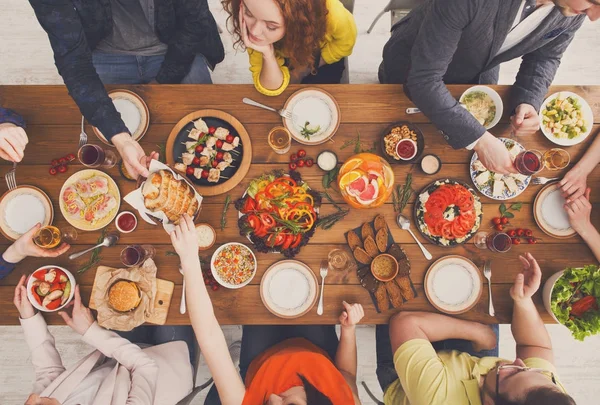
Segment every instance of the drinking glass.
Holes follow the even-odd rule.
[[[518,172],[524,175],[529,176],[536,174],[543,169],[543,157],[540,151],[533,150],[527,150],[522,152],[517,155],[514,163],[516,168]]]
[[[493,232],[488,235],[486,239],[486,244],[488,249],[493,252],[498,253],[505,253],[509,251],[512,244],[512,240],[509,235],[503,232]]]
[[[560,148],[554,148],[545,152],[543,156],[544,167],[552,171],[561,170],[565,168],[569,165],[570,161],[570,157],[569,153],[565,150]]]
[[[122,250],[120,255],[121,261],[125,266],[129,267],[133,267],[138,266],[142,264],[148,259],[153,258],[155,254],[155,248],[151,245],[129,245]]]
[[[34,236],[33,241],[38,246],[45,249],[51,249],[59,246],[62,242],[71,243],[75,241],[78,235],[76,229],[69,227],[61,229],[51,225],[49,225],[39,229]]]
[[[474,237],[473,238],[474,245],[478,248],[483,250],[488,248],[487,247],[487,238],[489,234],[489,232],[485,231],[481,231],[477,233],[476,233]]]
[[[355,262],[350,256],[344,249],[334,249],[329,252],[328,257],[328,262],[329,268],[338,271],[342,271],[347,270],[354,266],[355,266]]]
[[[104,149],[98,145],[90,144],[86,144],[81,147],[78,152],[78,159],[84,166],[92,168],[101,168],[108,169],[114,167],[117,162],[117,155],[113,151]]]
[[[268,135],[268,143],[271,148],[278,154],[284,154],[290,151],[291,145],[291,135],[289,131],[283,127],[279,126],[273,128]]]

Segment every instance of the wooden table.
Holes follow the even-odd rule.
[[[267,132],[282,121],[275,114],[243,104],[241,100],[246,96],[275,107],[281,107],[289,95],[301,86],[290,86],[281,97],[269,98],[258,94],[251,85],[163,85],[159,86],[109,86],[110,89],[127,88],[139,94],[150,108],[150,128],[140,144],[148,152],[164,142],[173,127],[186,113],[205,108],[220,109],[233,115],[244,124],[252,139],[254,154],[250,171],[242,183],[229,193],[232,199],[239,198],[252,178],[272,169],[287,168],[288,155],[276,155],[267,144]],[[407,173],[413,172],[413,189],[418,190],[437,178],[453,177],[471,184],[467,167],[472,152],[452,149],[423,114],[407,116],[404,109],[413,105],[403,93],[400,85],[331,85],[322,87],[334,96],[340,105],[342,121],[333,143],[323,146],[335,151],[342,162],[353,154],[352,147],[340,151],[340,145],[360,132],[362,141],[374,142],[391,122],[410,119],[422,129],[426,142],[425,153],[434,153],[442,158],[443,168],[437,176],[426,176],[415,166],[393,165],[397,183],[403,184]],[[80,112],[63,86],[0,86],[0,105],[18,111],[27,120],[29,140],[24,161],[17,167],[17,184],[39,186],[50,196],[54,203],[55,223],[58,227],[67,226],[57,204],[59,190],[69,175],[83,167],[76,164],[71,165],[67,173],[54,176],[48,174],[50,160],[76,152],[81,118]],[[479,250],[471,243],[455,248],[444,248],[427,244],[435,259],[451,254],[464,255],[481,267],[485,259],[493,259],[493,288],[496,318],[488,316],[487,285],[477,306],[461,318],[490,323],[510,323],[512,304],[508,291],[520,268],[518,255],[530,251],[540,262],[545,280],[552,274],[568,266],[578,266],[594,262],[591,252],[578,236],[564,241],[548,237],[536,226],[532,213],[532,202],[541,186],[531,186],[513,202],[523,202],[523,208],[512,222],[512,226],[533,229],[535,235],[544,239],[537,244],[513,246],[510,252],[502,255]],[[331,271],[326,280],[324,316],[317,316],[315,307],[304,317],[294,320],[282,320],[271,315],[260,301],[259,288],[262,275],[269,266],[283,257],[277,254],[258,254],[258,272],[250,285],[238,290],[221,289],[210,294],[220,324],[271,324],[298,323],[303,324],[336,323],[344,301],[362,303],[365,309],[364,324],[386,323],[395,310],[377,313],[367,291],[360,286],[356,274]],[[404,305],[402,309],[433,311],[423,292],[423,278],[430,264],[409,235],[394,225],[394,212],[390,201],[378,209],[353,211],[330,231],[317,230],[308,247],[304,247],[296,258],[306,263],[318,274],[319,263],[333,248],[345,246],[344,233],[380,213],[385,215],[395,240],[405,248],[412,264],[412,279],[420,296]],[[118,266],[120,249],[126,244],[151,243],[156,246],[158,277],[174,281],[176,285],[168,319],[168,324],[188,324],[188,316],[179,314],[182,278],[178,271],[178,257],[166,254],[172,249],[168,235],[160,228],[141,221],[136,231],[122,236],[117,247],[105,249],[101,253],[103,265]],[[18,314],[12,303],[14,288],[20,277],[45,264],[59,264],[74,272],[87,303],[95,274],[95,268],[78,275],[77,270],[88,261],[89,255],[70,262],[66,256],[51,260],[29,258],[20,263],[14,272],[0,282],[0,325],[18,324]],[[218,230],[217,245],[232,241],[247,242],[238,232],[236,211],[232,205],[227,214],[227,226],[223,232],[219,228],[225,195],[205,198],[199,220],[208,222]],[[568,149],[573,162],[579,160],[600,128],[600,87],[555,86],[550,91],[571,90],[585,97],[592,107],[597,121],[587,141]],[[322,171],[315,166],[301,170],[304,179],[315,189],[322,190]],[[499,202],[483,197],[484,214],[483,228],[488,227],[492,217],[498,215]],[[554,145],[540,133],[521,141],[528,147],[545,150]],[[73,251],[82,249],[96,242],[98,232],[81,232]],[[108,172],[115,178],[123,196],[134,188],[134,183],[125,181],[114,167]],[[491,131],[496,135],[509,136],[508,111],[498,126]],[[545,321],[552,321],[543,308],[539,293],[534,299]],[[507,101],[509,86],[494,86],[502,98]],[[592,187],[600,182],[600,169],[588,178]],[[450,86],[452,94],[458,97],[468,86]],[[315,157],[322,146],[305,147],[309,156]],[[56,315],[46,315],[50,324],[63,324],[62,320]],[[85,129],[92,143],[100,143],[89,126]],[[326,201],[321,213],[328,214],[334,210]],[[10,243],[0,236],[0,252]],[[10,168],[7,162],[2,161],[2,175]],[[600,193],[591,193],[595,203],[600,202]],[[599,209],[593,213],[595,223],[599,223]],[[301,149],[300,144],[293,143],[292,152]],[[6,191],[5,182],[0,183],[0,193]],[[412,200],[404,213],[412,213]],[[123,201],[121,211],[131,208]],[[209,259],[212,250],[200,255]],[[336,200],[341,201],[339,194],[332,193]],[[113,223],[107,228],[116,229]]]

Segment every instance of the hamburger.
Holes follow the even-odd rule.
[[[141,294],[139,288],[135,282],[124,280],[118,280],[109,288],[108,295],[108,303],[111,308],[119,312],[128,312],[137,308],[141,300]]]

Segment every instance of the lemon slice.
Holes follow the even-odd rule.
[[[362,173],[359,171],[349,171],[340,178],[339,185],[340,188],[344,188],[349,185],[353,182],[362,177]]]

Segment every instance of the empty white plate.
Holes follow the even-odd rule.
[[[19,186],[19,187],[4,194],[0,200],[0,229],[3,235],[10,239],[15,240],[30,229],[39,222],[42,226],[51,225],[53,218],[53,207],[49,198],[42,190],[32,186]]]
[[[304,263],[294,260],[283,260],[272,265],[265,273],[261,281],[260,292],[262,301],[267,309],[276,316],[289,319],[299,317],[307,313],[314,305],[317,299],[318,283],[316,277],[310,268]]]
[[[147,105],[139,95],[128,90],[119,89],[108,92],[117,111],[121,114],[121,118],[132,135],[133,139],[138,140],[144,136],[149,126],[149,111]],[[98,129],[94,127],[94,131],[101,141],[112,146]]]
[[[433,306],[442,312],[453,314],[459,314],[467,311],[474,307],[480,298],[482,291],[482,278],[478,268],[472,261],[460,256],[452,255],[437,260],[429,269],[425,278],[425,289],[426,295]]]
[[[291,111],[293,116],[292,119],[283,118],[283,125],[289,130],[293,138],[301,144],[310,145],[314,145],[321,144],[327,141],[335,134],[340,123],[340,111],[337,103],[330,94],[317,88],[312,88],[308,87],[298,91],[291,95],[286,102],[284,109]],[[308,138],[301,133],[303,128],[308,121],[308,129],[317,129],[319,130]]]
[[[567,213],[564,208],[565,200],[559,188],[558,183],[551,183],[540,190],[534,202],[534,217],[538,225],[543,232],[550,236],[557,238],[567,238],[575,235],[577,233],[571,228]]]

